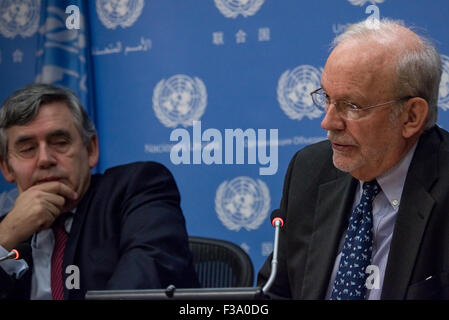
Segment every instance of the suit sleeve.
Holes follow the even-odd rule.
[[[170,172],[162,165],[155,163],[140,163],[139,165],[132,167],[133,171],[128,173],[131,175],[121,207],[120,257],[112,276],[107,284],[107,289],[139,288],[164,288],[172,283],[177,287],[198,287],[198,282],[192,266],[192,259],[188,244],[188,238],[185,226],[185,220],[180,207],[180,196],[175,182]]]
[[[288,242],[287,239],[288,224],[286,223],[284,227],[280,230],[279,239],[278,261],[277,274],[274,282],[268,294],[273,298],[291,298],[291,294],[288,276],[287,263],[286,258]],[[290,162],[284,181],[283,192],[280,209],[274,210],[271,216],[271,219],[278,215],[286,221],[288,202],[288,196],[290,188],[291,177],[295,163],[298,157],[298,153],[297,152]],[[273,254],[270,254],[258,274],[257,284],[262,287],[268,280],[271,270],[271,263]]]
[[[31,258],[31,250],[26,257],[17,261],[8,260],[4,261],[0,264],[0,300],[9,299],[29,299],[29,290],[31,270],[32,263]],[[7,250],[0,246],[0,256],[7,254]],[[0,223],[5,217],[6,215],[0,218]]]

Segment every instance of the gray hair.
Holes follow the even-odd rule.
[[[18,90],[11,95],[4,101],[0,110],[0,157],[6,160],[8,159],[8,140],[7,129],[16,125],[25,125],[34,120],[38,113],[41,106],[56,102],[63,102],[70,110],[73,116],[74,123],[80,134],[85,145],[87,146],[92,138],[96,133],[95,127],[76,95],[70,90],[66,88],[49,84],[31,84]]]
[[[428,116],[424,125],[424,129],[426,130],[434,126],[437,120],[438,114],[438,107],[439,89],[442,71],[442,64],[441,57],[437,50],[430,40],[422,36],[415,33],[421,42],[412,47],[409,46],[402,50],[398,56],[395,66],[397,81],[394,85],[399,97],[421,97],[427,101],[429,108]],[[401,21],[395,21],[388,19],[376,20],[376,27],[366,21],[359,22],[348,27],[345,32],[336,37],[333,42],[334,47],[343,42],[354,40],[368,40],[383,44],[400,41],[401,35],[399,32],[401,28],[406,28]],[[395,111],[399,113],[400,109]]]

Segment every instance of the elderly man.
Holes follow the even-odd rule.
[[[322,74],[321,87],[311,93],[313,102],[326,113],[321,125],[328,133],[328,140],[302,149],[292,159],[286,175],[281,207],[272,214],[282,216],[286,221],[280,236],[279,269],[270,293],[276,296],[298,299],[434,299],[449,298],[449,133],[436,125],[438,93],[441,71],[441,59],[435,48],[408,28],[388,20],[381,20],[377,29],[363,22],[351,26],[335,40],[335,47],[328,59]],[[271,256],[259,272],[258,283],[264,284],[269,276]]]
[[[16,183],[19,194],[12,209],[0,223],[0,256],[23,242],[31,242],[31,254],[18,261],[6,261],[0,264],[0,298],[61,299],[83,299],[87,290],[158,288],[173,284],[178,287],[193,287],[198,285],[188,244],[184,218],[179,205],[180,198],[174,179],[166,168],[157,163],[135,163],[108,169],[105,173],[91,176],[90,171],[96,164],[99,156],[97,135],[94,127],[76,96],[66,89],[50,85],[33,84],[16,92],[5,101],[0,111],[0,164],[2,173],[7,181]]]

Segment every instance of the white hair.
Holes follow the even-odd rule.
[[[372,41],[378,44],[387,46],[400,41],[404,36],[404,29],[407,29],[415,34],[419,40],[414,46],[405,46],[398,55],[395,64],[395,70],[397,79],[395,87],[399,97],[420,97],[426,100],[430,109],[423,129],[428,129],[434,126],[436,122],[438,114],[438,107],[439,87],[441,79],[442,69],[441,57],[431,41],[422,36],[418,35],[405,26],[401,21],[396,21],[388,19],[378,20],[375,27],[365,21],[360,22],[349,26],[344,33],[337,36],[333,42],[333,47],[348,41]]]

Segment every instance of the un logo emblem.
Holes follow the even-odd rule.
[[[40,17],[40,0],[0,0],[0,33],[7,38],[13,38],[18,35],[20,35],[24,38],[34,35],[38,28]]]
[[[445,55],[441,55],[442,63],[442,73],[440,85],[439,90],[439,97],[438,106],[446,112],[449,108],[449,57]]]
[[[18,191],[17,188],[15,188],[9,191],[6,191],[0,194],[0,217],[7,214],[13,207],[16,199],[18,195]]]
[[[371,4],[382,3],[385,1],[383,0],[348,0],[352,5],[356,5],[363,6],[366,4],[364,3],[370,2]]]
[[[199,120],[203,114],[207,103],[207,94],[205,85],[200,79],[196,77],[192,79],[188,76],[180,74],[170,77],[168,80],[162,79],[156,86],[153,93],[153,108],[158,119],[167,127],[172,128],[181,125],[185,127],[191,126],[193,121]]]
[[[243,15],[245,17],[251,16],[255,14],[261,7],[265,0],[215,0],[215,5],[224,16],[228,18],[235,18],[239,15]]]
[[[288,70],[282,74],[278,82],[277,97],[281,108],[290,119],[299,120],[306,116],[310,119],[320,117],[322,113],[314,105],[310,93],[314,90],[320,87],[320,82],[321,72],[313,66],[307,65],[297,66],[293,71]]]
[[[123,28],[129,27],[133,25],[141,14],[144,4],[144,0],[96,0],[96,9],[100,20],[106,27],[110,29],[114,29],[118,26],[121,26]]]
[[[267,185],[262,181],[258,179],[257,182],[251,178],[242,176],[234,179],[229,182],[225,180],[217,189],[215,201],[215,209],[221,222],[230,230],[239,231],[242,227],[249,231],[257,229],[266,218],[270,207],[270,194]]]

